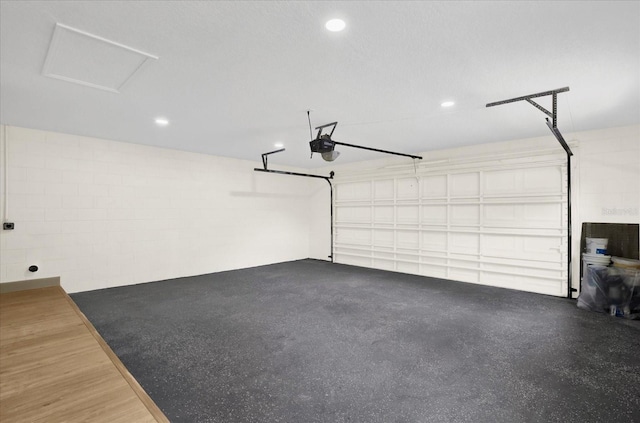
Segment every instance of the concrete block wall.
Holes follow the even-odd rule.
[[[71,292],[192,275],[310,257],[326,260],[330,250],[329,233],[329,185],[324,181],[252,172],[260,163],[14,127],[0,127],[0,131],[8,140],[8,205],[2,204],[2,220],[7,205],[10,220],[16,222],[16,231],[0,231],[0,282],[60,276],[64,288]],[[573,165],[574,279],[579,265],[579,243],[581,222],[638,223],[640,217],[640,125],[565,134],[576,152]],[[475,158],[499,153],[559,148],[552,136],[424,153],[425,160],[444,167],[449,158]],[[352,172],[383,171],[392,173],[399,162],[397,158],[384,156],[379,160],[348,164],[335,163],[314,173],[336,170],[336,178]],[[33,274],[26,270],[30,264],[40,265],[40,272]]]
[[[8,191],[7,204],[2,204],[2,220],[15,222],[15,231],[0,231],[0,282],[60,276],[62,286],[69,292],[73,292],[187,276],[305,258],[309,256],[309,183],[306,179],[258,173],[252,170],[261,163],[8,126],[2,128],[3,148],[7,153],[8,178],[0,186]],[[33,274],[26,269],[34,263],[41,269]]]

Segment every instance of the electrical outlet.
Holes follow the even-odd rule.
[[[3,225],[3,229],[6,230],[13,230],[14,228],[14,223],[12,222],[4,222]]]

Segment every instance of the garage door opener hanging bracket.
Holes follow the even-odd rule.
[[[567,210],[568,240],[567,254],[568,272],[568,284],[567,297],[572,299],[572,293],[578,291],[572,285],[571,281],[572,277],[571,273],[572,257],[571,251],[572,241],[571,229],[572,225],[571,220],[571,157],[573,153],[557,127],[557,94],[569,91],[569,87],[566,87],[557,89],[523,96],[486,104],[486,108],[520,101],[526,101],[548,116],[546,119],[546,123],[554,136],[561,145],[565,151],[567,156]],[[551,112],[533,100],[533,98],[545,97],[552,96],[552,110]]]

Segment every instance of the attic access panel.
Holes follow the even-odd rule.
[[[42,72],[44,76],[98,89],[115,93],[119,93],[123,87],[151,61],[159,59],[158,57],[119,43],[61,24],[57,23],[50,43]]]

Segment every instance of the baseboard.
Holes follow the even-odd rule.
[[[0,283],[0,294],[19,291],[42,288],[56,286],[60,286],[60,277],[52,277],[48,278],[34,279],[4,283]]]

